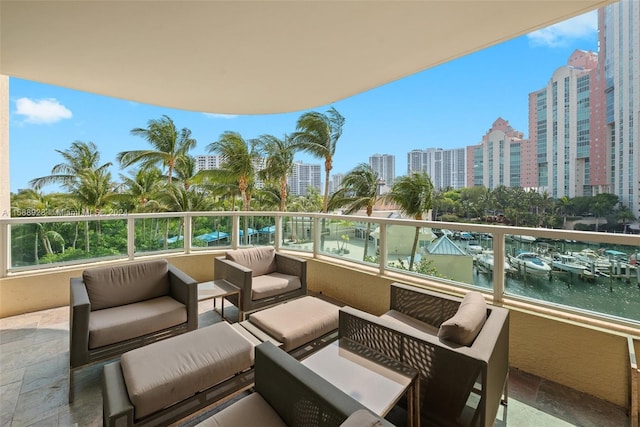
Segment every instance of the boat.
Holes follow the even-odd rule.
[[[540,258],[536,253],[530,252],[522,252],[517,255],[509,257],[510,264],[517,270],[525,274],[540,277],[548,277],[551,271],[551,267]]]
[[[585,265],[578,262],[574,256],[566,254],[553,254],[552,267],[558,270],[580,275],[586,270],[588,271]]]
[[[594,268],[601,271],[605,272],[609,271],[611,265],[611,261],[605,257],[600,255],[595,251],[591,249],[585,249],[575,252],[568,252],[569,255],[575,257],[576,261],[590,268]]]
[[[488,252],[484,252],[477,257],[477,262],[480,267],[485,269],[485,270],[493,272],[494,268],[494,258],[493,253]],[[505,259],[504,264],[504,273],[510,273],[516,271]]]
[[[518,241],[522,243],[531,243],[535,242],[536,238],[537,237],[526,235],[507,235],[513,240]]]
[[[637,253],[630,256],[627,253],[615,250],[609,249],[603,252],[606,257],[610,260],[611,266],[611,272],[617,275],[636,275],[638,266],[637,265]]]
[[[483,253],[484,249],[481,245],[474,241],[469,241],[467,244],[466,248],[467,252],[471,255],[477,255]]]

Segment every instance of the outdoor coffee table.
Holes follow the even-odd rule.
[[[341,338],[303,360],[302,363],[310,369],[375,413],[385,417],[403,395],[407,392],[408,412],[408,426],[419,426],[420,421],[419,406],[419,390],[418,371],[399,362],[389,358],[376,351],[345,338]]]
[[[239,299],[240,290],[232,284],[225,280],[218,280],[214,281],[203,282],[198,284],[198,301],[213,299],[213,309],[216,310],[216,298],[222,298],[221,307],[221,315],[222,319],[227,320],[224,316],[224,299],[233,295],[238,295]]]

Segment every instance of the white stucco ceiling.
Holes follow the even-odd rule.
[[[0,74],[161,106],[214,113],[255,114],[295,111],[322,106],[607,4],[612,0],[550,0],[306,1],[182,1],[0,0]]]

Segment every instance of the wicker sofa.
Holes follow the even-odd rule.
[[[355,400],[310,370],[295,359],[269,342],[265,342],[255,347],[255,391],[232,404],[199,424],[198,427],[231,427],[251,425],[259,425],[265,427],[285,426],[298,427],[325,427],[392,426],[389,422],[375,415]]]
[[[166,338],[196,329],[198,325],[197,300],[197,282],[164,259],[123,265],[85,270],[81,278],[70,278],[70,348],[69,401],[73,402],[74,392],[73,376],[75,371],[87,365],[116,357],[129,350]]]
[[[415,368],[420,371],[421,415],[425,421],[439,425],[466,425],[493,426],[503,394],[505,405],[507,391],[509,344],[509,313],[506,309],[484,304],[484,298],[477,292],[470,293],[463,299],[394,282],[391,286],[390,310],[382,316],[377,316],[349,307],[342,308],[339,314],[339,338],[345,337],[379,351],[388,356]],[[475,297],[476,314],[481,311],[480,322],[469,328],[464,319],[460,322],[460,315],[468,306],[469,297]],[[471,414],[465,408],[472,393],[479,395],[479,399]],[[477,304],[479,296],[482,301]]]
[[[238,306],[240,320],[245,320],[246,314],[289,299],[305,295],[307,290],[306,276],[307,270],[306,260],[276,252],[274,247],[270,246],[259,247],[233,250],[227,251],[224,257],[215,257],[214,262],[214,280],[224,279],[240,289],[239,301],[235,301],[233,296],[228,298]]]

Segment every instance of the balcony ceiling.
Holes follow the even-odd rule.
[[[206,112],[234,114],[259,114],[297,111],[325,105],[613,2],[609,0],[540,0],[374,1],[57,1],[0,0],[0,74],[166,107]]]

